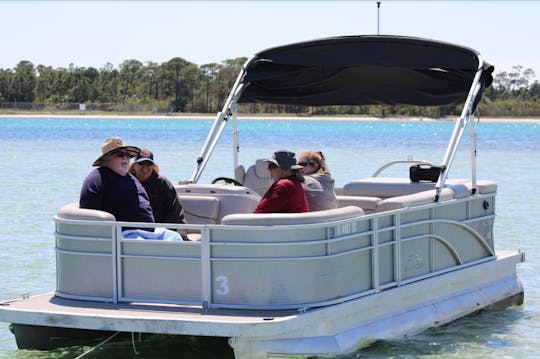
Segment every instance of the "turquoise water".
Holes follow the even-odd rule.
[[[189,179],[212,120],[164,119],[102,119],[88,118],[56,119],[2,118],[0,122],[0,177],[4,180],[0,204],[1,232],[0,268],[2,275],[0,283],[0,300],[16,298],[26,293],[34,294],[55,290],[55,261],[52,217],[62,205],[78,201],[81,182],[92,168],[91,163],[100,155],[103,139],[118,134],[128,144],[151,149],[164,175],[174,182]],[[517,267],[525,288],[525,302],[523,306],[502,310],[487,311],[404,340],[377,343],[349,358],[409,358],[413,357],[470,358],[501,358],[540,357],[540,291],[538,287],[540,240],[540,196],[538,192],[540,165],[540,123],[495,123],[481,122],[475,124],[477,136],[477,170],[479,179],[494,179],[499,185],[495,234],[497,249],[523,249],[526,253],[526,262]],[[247,167],[258,158],[268,157],[275,149],[286,148],[296,151],[311,148],[323,150],[338,186],[351,180],[370,176],[381,166],[390,161],[414,159],[441,163],[454,124],[450,122],[338,121],[271,121],[258,120],[240,122],[240,162]],[[212,357],[192,343],[169,337],[153,336],[137,344],[139,355],[135,355],[129,341],[108,344],[87,358],[185,358]],[[7,323],[0,323],[0,358],[74,358],[89,348],[81,347],[44,352],[18,350]],[[231,128],[227,128],[221,141],[199,182],[209,182],[215,177],[232,175]],[[467,177],[470,172],[467,131],[449,177]],[[221,353],[218,357],[230,355],[225,346],[217,346],[211,351]],[[399,167],[388,174],[407,176],[407,167]]]

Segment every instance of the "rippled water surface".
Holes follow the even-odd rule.
[[[189,179],[212,120],[164,119],[120,119],[74,118],[70,119],[0,118],[0,173],[3,185],[0,204],[1,231],[0,236],[0,300],[16,298],[26,293],[35,294],[55,290],[55,261],[52,217],[62,205],[78,201],[81,182],[92,168],[91,163],[100,155],[103,139],[118,134],[127,144],[152,149],[163,174],[174,182]],[[495,236],[497,249],[523,249],[526,253],[526,262],[518,266],[518,273],[525,287],[525,302],[523,306],[501,310],[485,311],[404,340],[377,342],[349,358],[428,358],[503,358],[540,357],[540,297],[538,274],[540,270],[540,197],[538,193],[540,166],[540,123],[496,123],[476,122],[478,179],[493,179],[498,183],[497,214]],[[240,162],[247,167],[258,158],[268,157],[275,149],[286,148],[296,151],[308,148],[320,149],[324,152],[339,187],[351,180],[370,176],[383,164],[396,160],[419,159],[440,163],[454,126],[453,122],[410,121],[404,122],[254,120],[240,122]],[[201,345],[195,340],[162,336],[146,336],[136,344],[137,356],[130,340],[109,343],[88,355],[87,358],[195,358],[216,357],[214,353],[220,353],[219,357],[233,357],[225,342],[218,341]],[[0,323],[0,358],[74,358],[90,348],[83,346],[42,352],[18,350],[7,323]],[[232,141],[229,126],[200,180],[204,183],[220,176],[232,176]],[[467,132],[449,177],[467,177],[470,172]],[[407,168],[397,168],[389,174],[407,176]]]

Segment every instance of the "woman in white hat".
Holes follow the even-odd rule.
[[[121,137],[110,137],[102,144],[102,155],[92,164],[97,167],[86,177],[82,185],[79,204],[81,208],[95,209],[105,211],[114,215],[117,221],[144,222],[155,222],[147,193],[140,182],[128,172],[130,160],[141,151],[138,147],[130,146],[124,146]]]
[[[302,184],[304,180],[299,171],[302,167],[298,165],[294,153],[286,150],[279,150],[274,153],[272,158],[265,161],[268,162],[268,170],[275,182],[271,186],[260,201],[254,213],[292,213],[309,212],[309,208]]]

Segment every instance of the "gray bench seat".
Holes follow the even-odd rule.
[[[428,204],[433,202],[435,194],[435,183],[431,182],[411,182],[409,178],[382,178],[377,177],[357,180],[347,183],[339,192],[343,194],[337,196],[339,207],[352,205],[361,207],[368,213],[387,211],[397,209]],[[472,193],[472,184],[470,180],[466,179],[448,179],[441,193],[439,200],[444,201],[455,199],[469,197]],[[485,180],[477,181],[477,194],[493,193],[497,191],[497,184],[493,181]]]
[[[378,178],[371,178],[355,180],[345,184],[342,191],[344,196],[361,196],[387,198],[408,195],[434,189],[436,184],[432,182],[411,182],[409,178]],[[471,194],[472,186],[471,181],[467,179],[447,179],[445,187],[452,189],[454,193],[454,198],[462,198]],[[480,194],[496,192],[497,188],[497,184],[493,181],[485,180],[477,181],[477,190]]]
[[[188,223],[199,224],[219,224],[224,216],[233,213],[252,213],[256,207],[261,197],[251,189],[244,187],[227,185],[207,184],[187,184],[176,187],[177,194],[183,203],[184,209]]]
[[[429,190],[420,192],[407,195],[393,197],[382,200],[375,210],[375,212],[381,212],[404,208],[424,205],[433,203],[435,196],[435,190]],[[448,188],[443,188],[440,194],[439,202],[451,200],[453,197],[453,191]]]

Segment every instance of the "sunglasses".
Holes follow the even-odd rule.
[[[270,170],[278,168],[278,166],[272,163],[269,163],[267,168],[269,169],[267,170]]]
[[[132,158],[135,156],[131,153],[126,151],[117,151],[113,153],[112,156],[120,158],[125,157]]]
[[[309,165],[311,166],[315,166],[315,164],[311,162],[298,162],[298,166],[299,165],[303,167],[305,167]]]

